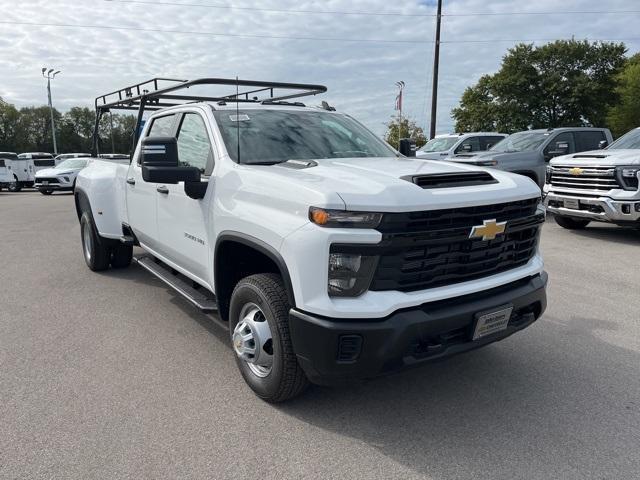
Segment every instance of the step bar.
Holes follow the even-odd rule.
[[[218,311],[217,302],[214,294],[203,287],[198,288],[194,288],[189,280],[185,280],[183,276],[177,273],[170,267],[159,261],[154,256],[143,254],[145,255],[134,256],[133,260],[146,270],[168,285],[203,312],[210,313]]]

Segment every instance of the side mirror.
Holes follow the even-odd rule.
[[[603,140],[598,143],[598,149],[605,149],[609,144],[607,140]]]
[[[400,140],[399,150],[401,154],[407,157],[415,157],[417,148],[416,149],[416,144],[415,140],[409,138],[405,138]]]
[[[199,182],[201,177],[200,169],[193,167],[179,166],[177,143],[176,137],[147,137],[142,142],[142,177],[145,182],[157,183],[176,184],[182,181],[187,182]]]

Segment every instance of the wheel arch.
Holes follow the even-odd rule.
[[[74,198],[76,211],[78,220],[80,220],[83,212],[87,210],[93,219],[92,211],[90,202],[88,197],[86,193],[79,189],[74,189]]]
[[[273,247],[260,239],[239,232],[229,231],[223,231],[217,238],[214,251],[214,287],[221,319],[228,320],[230,297],[239,280],[249,275],[259,273],[278,273],[283,280],[289,304],[295,307],[295,299],[290,274],[282,255]]]

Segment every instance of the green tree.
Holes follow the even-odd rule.
[[[0,151],[15,151],[17,148],[17,140],[19,111],[12,105],[0,98]]]
[[[617,137],[632,129],[640,126],[640,54],[636,54],[628,59],[623,70],[616,75],[616,92],[619,97],[619,103],[610,108],[608,118],[608,125],[615,137]]]
[[[73,107],[63,115],[60,123],[57,129],[59,151],[64,152],[89,152],[91,148],[91,141],[95,120],[95,113],[87,107]]]
[[[416,125],[415,121],[403,116],[401,123],[397,117],[392,117],[392,120],[386,124],[387,130],[384,136],[385,141],[397,149],[401,138],[411,138],[415,141],[418,148],[424,145],[427,140],[422,128]]]
[[[41,106],[39,107],[25,107],[20,109],[18,118],[16,124],[16,151],[21,152],[36,151],[53,152],[53,141],[51,131],[50,111],[48,106]],[[61,117],[60,113],[54,109],[54,120],[59,126]]]
[[[624,64],[626,47],[621,43],[561,40],[538,47],[530,44],[519,44],[509,50],[503,59],[500,70],[496,74],[483,76],[477,84],[466,89],[462,97],[460,105],[452,110],[452,116],[456,122],[456,131],[498,130],[508,133],[529,128],[542,128],[566,126],[605,125],[608,109],[616,103],[618,95],[612,87],[616,75]]]

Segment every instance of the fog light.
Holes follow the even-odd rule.
[[[629,204],[623,204],[621,208],[623,213],[626,214],[630,214],[631,212],[631,205]]]
[[[636,212],[640,212],[640,203],[636,203],[635,206],[635,210]]]

